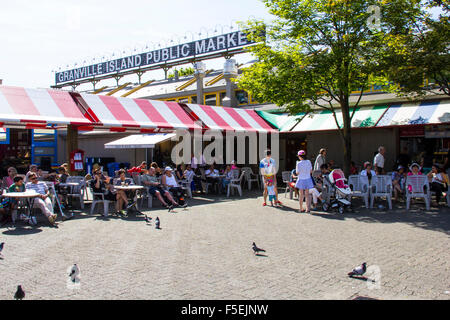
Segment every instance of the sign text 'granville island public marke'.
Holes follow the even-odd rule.
[[[56,73],[56,83],[71,82],[86,78],[113,73],[129,69],[137,68],[151,65],[185,58],[205,55],[217,51],[227,50],[233,48],[243,47],[255,43],[247,39],[246,32],[240,31],[225,34],[174,46],[168,48],[164,48],[113,60],[69,70]]]

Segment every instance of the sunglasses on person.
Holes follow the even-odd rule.
[[[38,179],[36,178],[38,177],[33,177],[29,179],[33,181]]]

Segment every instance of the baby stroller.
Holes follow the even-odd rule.
[[[351,199],[350,196],[352,192],[349,186],[345,184],[346,180],[344,173],[341,169],[335,169],[328,175],[324,175],[324,184],[327,190],[327,194],[325,198],[325,202],[323,204],[323,210],[327,211],[331,208],[338,208],[338,213],[343,214],[346,207],[351,207],[351,202],[347,199]]]

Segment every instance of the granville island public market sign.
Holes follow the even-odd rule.
[[[214,52],[223,50],[227,50],[233,48],[242,47],[255,43],[247,39],[246,33],[242,31],[238,31],[230,33],[191,42],[135,55],[91,65],[56,73],[56,84],[66,82],[73,82],[82,79],[121,71],[165,62],[194,56],[203,55]]]

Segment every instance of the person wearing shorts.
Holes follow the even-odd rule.
[[[164,199],[162,195],[164,195],[173,205],[177,205],[177,202],[175,201],[170,193],[162,188],[156,176],[156,169],[150,166],[149,170],[143,170],[143,175],[141,176],[141,180],[142,184],[148,188],[148,192],[153,196],[156,196],[161,203],[164,207],[169,208],[169,206]]]
[[[263,158],[260,162],[260,166],[259,164],[261,175],[263,176],[264,182],[264,191],[263,195],[264,199],[263,206],[265,206],[268,204],[266,202],[268,193],[267,186],[267,181],[269,180],[273,180],[273,185],[275,193],[275,204],[279,205],[283,205],[282,204],[278,199],[278,194],[276,182],[276,164],[275,160],[271,157],[271,151],[266,149],[265,154],[265,158]]]
[[[271,201],[271,206],[274,206],[274,201],[276,201],[276,196],[274,187],[273,182],[273,180],[267,180],[267,187],[269,199],[270,203]],[[276,202],[275,205],[277,205]]]

